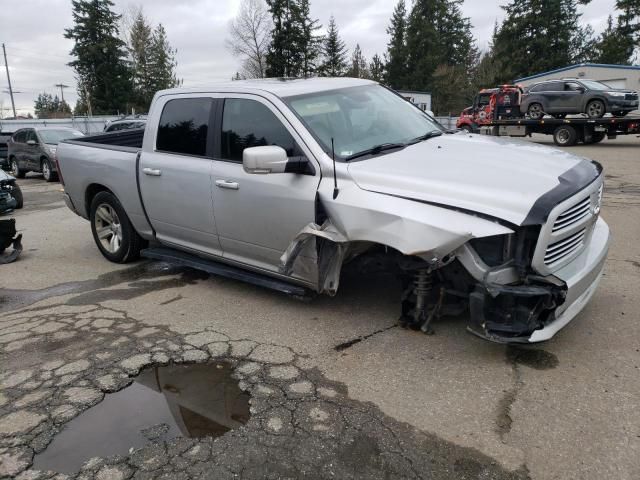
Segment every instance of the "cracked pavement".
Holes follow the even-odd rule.
[[[156,440],[123,456],[90,459],[73,478],[295,478],[572,479],[640,479],[640,405],[640,366],[639,329],[640,257],[636,241],[640,236],[639,213],[638,139],[623,139],[571,150],[603,162],[608,176],[603,213],[615,235],[603,282],[589,307],[551,342],[528,349],[490,344],[465,333],[463,318],[435,323],[436,335],[428,336],[396,327],[399,286],[388,279],[368,279],[347,275],[337,296],[302,302],[257,287],[151,261],[117,267],[102,258],[93,243],[87,222],[72,214],[62,203],[58,185],[46,184],[36,175],[21,181],[27,207],[15,215],[26,248],[20,261],[0,268],[0,477],[27,479],[68,478],[55,472],[41,472],[31,467],[34,453],[42,451],[66,424],[113,392],[124,388],[148,365],[228,361],[241,388],[252,396],[248,423],[218,438]]]

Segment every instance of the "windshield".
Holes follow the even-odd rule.
[[[581,83],[586,87],[591,90],[599,90],[597,91],[611,90],[612,87],[600,82],[588,80],[581,80]]]
[[[391,91],[379,85],[366,85],[285,98],[285,100],[319,142],[327,153],[331,155],[331,142],[333,138],[336,158],[346,159],[359,153],[374,149],[382,145],[395,145],[411,143],[417,138],[434,131],[443,132],[443,128],[422,111]],[[387,151],[383,149],[378,149],[370,154],[381,154]]]
[[[75,130],[64,130],[46,129],[38,130],[39,135],[43,142],[47,144],[57,144],[61,141],[67,139],[75,137],[84,136],[82,132]]]

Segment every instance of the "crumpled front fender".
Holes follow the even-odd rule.
[[[352,183],[344,182],[341,186],[337,198],[333,199],[333,187],[327,182],[322,182],[318,193],[320,202],[329,219],[321,226],[311,222],[295,237],[281,258],[280,273],[291,274],[295,263],[296,270],[304,272],[303,276],[316,285],[316,292],[334,295],[337,290],[342,262],[352,242],[369,242],[390,247],[406,255],[418,256],[429,262],[436,264],[469,240],[473,238],[512,233],[512,230],[496,222],[458,211],[415,201],[363,190]]]

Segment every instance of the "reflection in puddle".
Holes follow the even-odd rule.
[[[78,471],[84,462],[93,457],[102,457],[127,454],[131,447],[138,448],[152,441],[161,441],[180,436],[189,437],[219,436],[247,422],[249,418],[249,394],[240,390],[237,381],[231,378],[232,367],[225,363],[203,365],[176,365],[145,369],[130,386],[117,393],[106,395],[104,400],[69,422],[46,449],[35,457],[33,468],[40,470],[52,470],[64,473],[73,473]]]

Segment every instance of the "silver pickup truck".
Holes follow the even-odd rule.
[[[158,91],[153,101],[145,130],[135,130],[65,141],[57,148],[59,168],[69,209],[89,220],[95,241],[103,256],[114,262],[128,262],[142,256],[173,261],[297,294],[308,292],[336,294],[343,265],[357,267],[363,272],[396,274],[402,285],[399,311],[401,324],[430,333],[433,319],[466,313],[469,331],[489,340],[508,343],[526,343],[547,340],[579,313],[593,295],[603,270],[610,239],[608,226],[599,216],[603,190],[601,165],[557,150],[530,143],[445,130],[435,120],[387,88],[364,79],[319,79],[239,81],[204,89]]]

